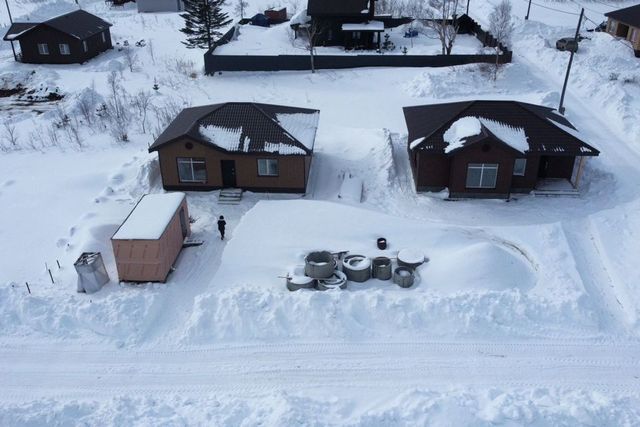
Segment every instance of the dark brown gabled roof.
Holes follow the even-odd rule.
[[[606,16],[615,20],[634,27],[640,28],[640,4],[636,5],[606,13],[605,16]]]
[[[94,35],[102,32],[113,25],[94,15],[83,10],[76,10],[50,19],[39,23],[13,23],[3,38],[5,40],[18,40],[24,35],[36,28],[42,26],[46,26],[50,27],[77,39],[84,40]]]
[[[376,0],[308,0],[307,13],[310,16],[325,16],[348,17],[360,16],[365,17],[369,14],[371,5],[370,2],[374,2]]]
[[[148,150],[152,152],[167,144],[174,142],[178,138],[186,137],[217,148],[224,151],[239,153],[268,153],[284,155],[306,155],[312,153],[319,116],[318,110],[254,103],[232,102],[183,109]]]
[[[448,144],[444,140],[444,134],[453,123],[460,118],[469,116],[489,119],[512,127],[524,129],[529,146],[528,153],[564,155],[597,156],[599,151],[582,140],[574,126],[554,109],[542,106],[516,101],[496,101],[478,100],[461,102],[408,107],[403,108],[409,134],[408,141],[410,148],[440,153],[444,152]]]

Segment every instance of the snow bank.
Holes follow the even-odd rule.
[[[77,400],[62,402],[51,400],[38,400],[22,403],[0,403],[0,424],[13,426],[68,425],[211,425],[231,427],[257,425],[268,426],[301,425],[345,425],[356,427],[392,425],[398,427],[419,425],[436,427],[449,426],[505,426],[525,425],[537,427],[556,425],[618,426],[635,424],[640,417],[640,399],[637,394],[627,395],[591,391],[554,389],[460,389],[455,387],[445,392],[417,389],[403,391],[394,398],[377,400],[372,404],[361,397],[339,398],[335,396],[313,397],[304,394],[283,392],[252,397],[212,396],[187,397],[179,395],[160,395],[124,396],[101,400]]]

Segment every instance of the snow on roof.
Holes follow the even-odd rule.
[[[242,127],[236,128],[227,128],[211,125],[205,126],[201,124],[199,131],[203,138],[223,149],[232,152],[251,152],[250,148],[251,142],[248,136],[243,133]],[[307,154],[303,149],[293,145],[278,143],[265,142],[261,152],[277,153],[284,155],[292,155]],[[302,125],[299,124],[294,130],[301,133],[307,132]],[[298,123],[302,122],[301,120],[289,119],[284,120],[290,120],[294,123]],[[315,136],[315,127],[314,129],[311,141],[311,148],[313,145],[313,139]],[[299,114],[301,116],[309,116],[309,114]],[[296,116],[297,114],[284,115],[287,116]],[[293,136],[297,138],[291,131],[290,132]]]
[[[342,25],[342,31],[384,31],[384,23],[381,21],[370,21],[365,23],[346,23]]]
[[[523,128],[511,126],[507,124],[489,119],[480,117],[479,120],[482,124],[484,126],[500,140],[523,154],[529,149],[528,139]]]
[[[453,123],[445,133],[443,137],[444,141],[448,143],[447,147],[445,148],[445,152],[448,153],[462,147],[465,140],[469,137],[477,135],[481,133],[482,127],[480,122],[477,117],[468,116],[459,119]]]
[[[301,25],[309,23],[311,21],[311,17],[307,15],[307,9],[302,9],[293,16],[289,22],[291,26],[296,25]]]
[[[161,237],[182,202],[186,198],[185,193],[179,192],[155,194],[144,195],[111,239],[115,240],[156,240]]]
[[[201,125],[199,129],[200,134],[207,140],[219,147],[228,151],[247,151],[250,141],[246,141],[242,148],[241,146],[242,128],[228,128],[211,125],[207,126]]]
[[[319,111],[311,114],[304,113],[284,114],[277,114],[276,118],[281,127],[285,129],[290,134],[307,148],[307,149],[312,150],[314,145],[315,137],[319,119]]]
[[[445,150],[446,154],[462,147],[467,138],[480,134],[483,126],[500,140],[520,152],[523,153],[529,150],[529,144],[525,132],[523,128],[518,128],[496,121],[482,117],[465,116],[459,119],[450,126],[443,136],[444,140],[448,144]],[[418,145],[420,140],[416,140],[411,143]]]

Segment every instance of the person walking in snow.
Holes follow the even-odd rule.
[[[219,218],[218,222],[217,220],[218,229],[220,233],[221,237],[221,240],[224,240],[225,234],[225,230],[226,222],[224,218],[225,217],[221,215]]]

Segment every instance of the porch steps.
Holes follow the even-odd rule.
[[[570,189],[564,190],[552,190],[536,189],[532,191],[535,196],[553,196],[574,197],[578,197],[581,195],[577,189],[569,190]]]
[[[236,205],[240,203],[242,199],[242,195],[243,191],[242,189],[232,188],[225,189],[221,189],[219,194],[218,201],[219,204]]]

